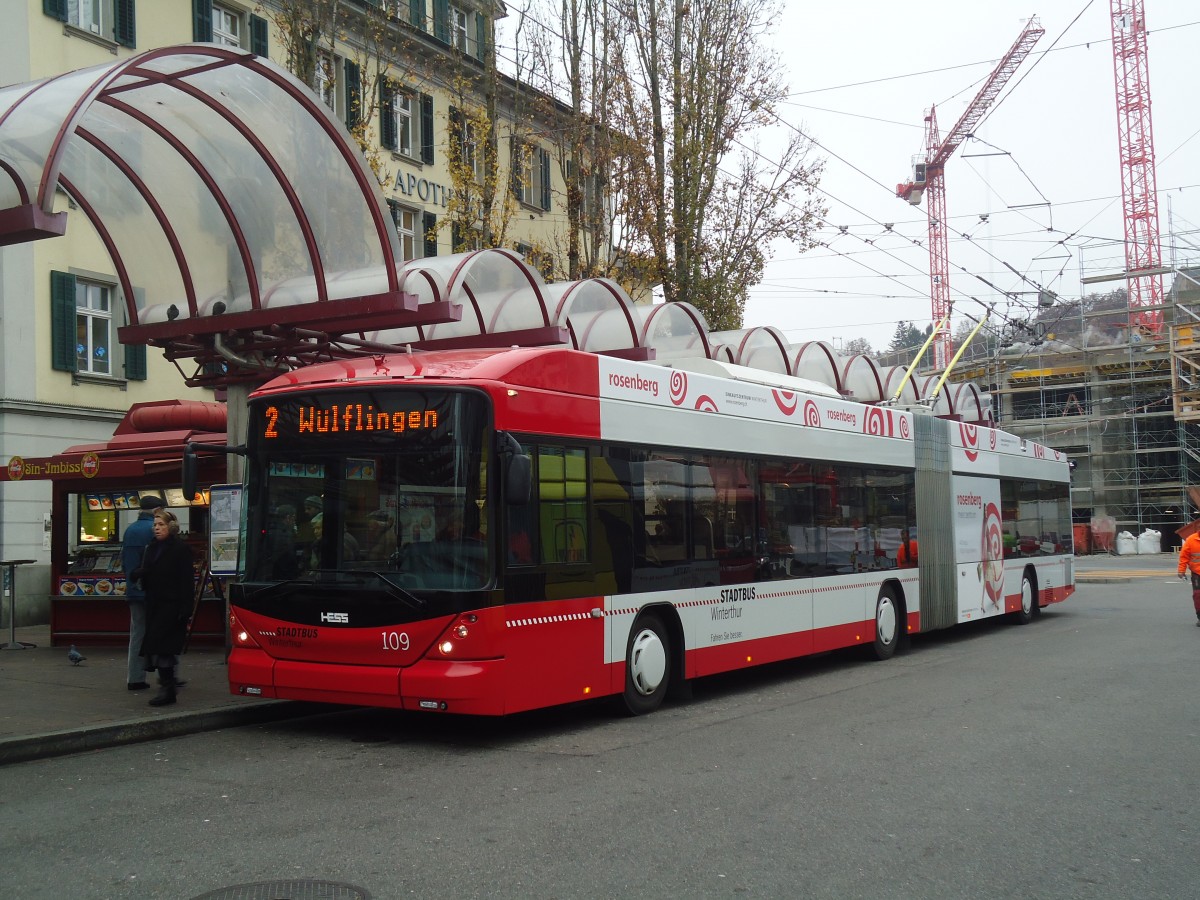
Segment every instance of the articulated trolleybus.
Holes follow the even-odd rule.
[[[908,635],[1004,614],[1023,624],[1074,591],[1067,461],[1057,452],[997,430],[892,407],[863,405],[756,370],[687,371],[558,348],[405,353],[319,364],[278,377],[250,396],[243,577],[231,587],[231,689],[235,694],[496,716],[607,695],[635,714],[653,711],[669,691],[699,677],[858,644],[888,659]]]

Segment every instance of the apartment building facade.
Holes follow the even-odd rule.
[[[552,140],[561,130],[554,102],[505,77],[487,77],[495,19],[506,11],[496,0],[365,0],[340,4],[353,12],[332,38],[304,46],[288,33],[286,4],[231,0],[15,0],[0,31],[0,90],[86,67],[104,65],[146,50],[201,41],[240,47],[294,72],[305,69],[312,89],[359,141],[387,199],[403,259],[449,254],[478,245],[485,224],[496,242],[525,254],[550,271],[566,227],[565,184]],[[214,390],[186,386],[184,373],[154,348],[120,344],[118,330],[128,323],[118,278],[102,240],[72,199],[59,188],[54,209],[68,216],[65,236],[0,247],[0,460],[54,456],[68,446],[107,440],[132,404],[165,399],[222,400]],[[22,605],[35,607],[49,577],[50,483],[0,479],[0,558],[37,560],[21,570]],[[482,176],[483,136],[475,130],[480,110],[490,110],[496,123],[500,188],[492,205],[493,221],[464,229],[455,224],[455,185],[464,163]],[[18,611],[18,625],[32,614]]]

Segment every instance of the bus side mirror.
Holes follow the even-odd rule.
[[[529,457],[522,454],[513,457],[508,461],[506,477],[506,494],[509,505],[525,505],[529,502],[531,490],[531,461]]]
[[[197,490],[197,461],[195,451],[191,445],[187,444],[184,448],[182,460],[182,487],[184,496],[190,501],[195,497]]]
[[[531,460],[524,452],[520,444],[506,431],[497,434],[497,450],[500,456],[505,487],[506,501],[508,505],[526,505],[529,501],[531,492],[532,470]]]

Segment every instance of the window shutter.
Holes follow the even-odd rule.
[[[347,58],[344,62],[344,68],[346,87],[346,127],[351,130],[359,124],[361,110],[361,91],[360,68],[354,61]],[[395,139],[393,126],[393,144]],[[387,113],[382,109],[380,113]]]
[[[424,255],[427,257],[433,257],[437,256],[437,238],[436,234],[437,222],[437,218],[435,214],[427,212],[422,213],[422,226],[424,238]]]
[[[541,183],[541,208],[548,211],[551,209],[550,157],[550,153],[539,147],[538,152],[540,165]]]
[[[396,150],[398,146],[397,128],[392,106],[394,91],[392,84],[388,80],[382,79],[379,87],[380,101],[380,138],[381,144],[385,149]]]
[[[250,51],[256,55],[264,58],[268,57],[268,23],[266,19],[251,14],[249,18],[250,34]]]
[[[483,14],[476,12],[476,58],[481,61],[485,60],[487,48],[487,19]]]
[[[434,37],[438,40],[445,44],[449,44],[449,0],[434,0]]]
[[[131,48],[135,47],[136,28],[135,23],[135,0],[114,0],[113,4],[114,18],[114,39],[120,45]]]
[[[434,163],[434,124],[433,99],[431,95],[420,94],[420,116],[421,158],[423,163]]]
[[[51,295],[52,369],[71,372],[76,371],[76,303],[75,299],[76,277],[68,273],[51,271]]]
[[[146,345],[142,344],[135,345],[123,344],[125,376],[127,380],[147,381],[147,354]]]
[[[67,0],[43,0],[43,11],[47,15],[64,22],[67,20]]]
[[[211,0],[193,0],[193,40],[197,42],[212,42],[213,38],[212,4]]]
[[[410,24],[422,31],[426,31],[425,10],[425,0],[409,0],[409,12]]]

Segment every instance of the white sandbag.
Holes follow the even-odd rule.
[[[1137,538],[1137,550],[1138,554],[1157,554],[1161,552],[1161,532],[1152,529],[1148,529]]]
[[[1127,531],[1123,531],[1118,534],[1116,540],[1116,548],[1118,555],[1136,555],[1138,551],[1137,540],[1133,534]]]

